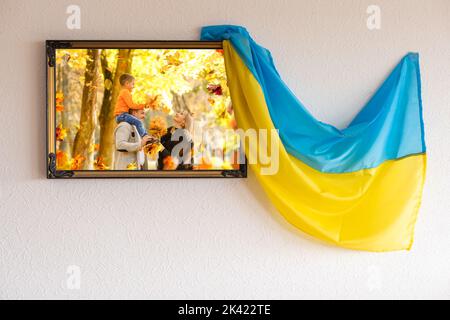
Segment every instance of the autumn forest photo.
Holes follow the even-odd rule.
[[[231,170],[239,168],[237,157],[240,148],[238,135],[232,133],[237,128],[227,82],[223,49],[56,49],[55,58],[55,116],[56,166],[58,170]],[[182,141],[184,146],[180,153],[176,145]]]

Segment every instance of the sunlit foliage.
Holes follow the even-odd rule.
[[[215,128],[232,129],[236,127],[227,81],[223,54],[223,50],[205,49],[134,49],[131,54],[131,73],[135,78],[135,86],[132,93],[134,101],[138,103],[150,103],[150,109],[146,114],[144,124],[148,131],[161,137],[173,123],[172,116],[182,108],[188,108],[195,120],[199,120],[205,128]],[[84,77],[88,57],[86,49],[59,49],[56,54],[56,115],[57,165],[58,169],[69,169],[76,170],[86,168],[94,170],[111,170],[112,168],[104,163],[104,159],[98,154],[100,140],[100,128],[97,120],[103,100],[105,88],[111,90],[113,85],[112,80],[104,79],[103,72],[98,72],[97,93],[94,122],[95,130],[86,156],[72,154],[73,141],[79,126],[83,87],[91,85],[86,83]],[[207,152],[210,150],[220,148],[222,154],[235,152],[240,147],[237,138],[232,136],[221,140],[219,144],[206,141],[195,143],[193,153],[201,153],[202,162],[193,169],[230,169],[233,167],[226,161],[220,160]],[[109,71],[114,74],[117,63],[121,63],[118,49],[104,49],[101,53],[106,60]],[[161,147],[156,145],[152,148],[147,148],[147,153],[153,161]],[[164,163],[165,169],[170,170],[176,167],[173,159],[169,159]],[[138,166],[132,163],[128,169],[133,170]],[[111,144],[108,148],[115,148]],[[181,106],[180,101],[186,104]]]

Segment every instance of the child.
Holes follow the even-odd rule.
[[[128,113],[130,109],[140,109],[149,108],[148,104],[137,104],[133,102],[131,92],[134,87],[135,78],[130,74],[125,73],[120,76],[119,81],[122,88],[119,94],[115,108],[114,114],[116,118],[117,123],[126,122],[132,125],[136,126],[138,132],[141,137],[148,135],[141,121],[135,117]]]

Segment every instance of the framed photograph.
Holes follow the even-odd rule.
[[[155,177],[247,177],[247,165],[237,128],[230,94],[227,84],[225,64],[221,42],[199,41],[59,41],[47,40],[46,44],[47,88],[47,178]]]

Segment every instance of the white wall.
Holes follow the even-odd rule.
[[[225,298],[450,298],[450,196],[450,147],[449,143],[450,101],[450,0],[421,1],[417,0],[337,0],[331,1],[263,0],[131,1],[118,0],[110,1],[30,1],[2,0],[0,4],[0,105],[0,215],[0,298]],[[288,225],[275,211],[252,175],[246,180],[90,180],[57,181],[45,179],[45,126],[44,39],[197,39],[202,25],[223,23],[245,25],[257,41],[271,50],[280,72],[292,89],[320,120],[344,127],[374,91],[391,69],[407,51],[420,51],[423,82],[423,98],[429,161],[423,203],[416,229],[416,239],[412,251],[378,254],[344,250],[314,241]],[[380,4],[382,16],[381,30],[369,31],[366,26],[366,9],[369,4]],[[81,6],[81,30],[67,30],[65,9],[70,3]],[[68,265],[78,265],[81,269],[81,290],[69,290],[66,285]]]

